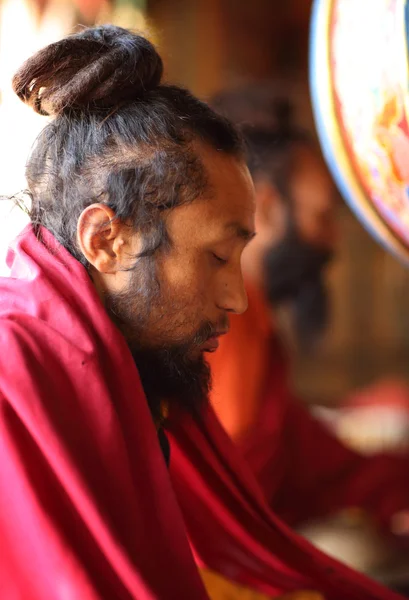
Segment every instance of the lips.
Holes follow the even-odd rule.
[[[226,329],[220,330],[218,331],[205,342],[202,344],[200,348],[202,352],[215,352],[218,348],[220,343],[219,340],[220,337],[227,334],[229,329],[227,327]]]
[[[219,345],[219,341],[218,336],[214,336],[210,338],[201,346],[202,351],[207,352],[214,352],[218,349]]]

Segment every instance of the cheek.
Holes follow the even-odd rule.
[[[194,296],[200,287],[201,283],[199,275],[199,269],[195,260],[181,258],[170,261],[163,270],[162,285],[167,291],[169,295],[175,298],[186,299],[190,296]]]
[[[171,321],[174,327],[180,329],[186,325],[186,330],[196,330],[205,317],[208,286],[208,273],[205,265],[200,264],[200,260],[192,257],[175,256],[166,260],[160,266],[159,276],[161,293],[160,294],[160,301],[164,317],[167,322]]]
[[[161,266],[161,272],[164,289],[166,288],[168,295],[191,303],[195,306],[203,304],[207,292],[211,285],[211,278],[212,274],[209,263],[204,252],[197,249],[186,248],[182,248],[179,252],[167,258]]]

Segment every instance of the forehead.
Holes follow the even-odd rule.
[[[254,230],[254,215],[255,209],[254,186],[245,161],[212,149],[206,146],[201,149],[200,155],[207,173],[209,186],[204,196],[203,210],[207,212],[209,216],[218,216],[242,223],[243,227]]]
[[[250,234],[254,232],[254,222],[255,204],[253,183],[245,162],[236,158],[206,147],[200,147],[199,154],[205,168],[208,179],[208,185],[204,191],[202,196],[190,204],[176,208],[169,215],[169,223],[180,230],[182,234],[193,233],[197,236],[201,234],[207,238],[222,232],[234,234],[239,229]]]

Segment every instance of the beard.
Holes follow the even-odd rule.
[[[315,247],[301,239],[292,224],[282,241],[273,247],[266,253],[264,266],[266,293],[269,301],[273,307],[288,305],[292,308],[294,331],[301,350],[308,350],[319,341],[328,323],[329,315],[329,301],[327,289],[324,279],[324,271],[334,253],[330,250]]]
[[[190,355],[191,343],[168,345],[166,347],[153,349],[131,347],[131,352],[137,367],[153,418],[157,421],[161,421],[161,408],[164,400],[190,414],[199,414],[201,408],[207,401],[211,386],[211,379],[210,368],[202,354],[194,358]]]
[[[132,274],[128,289],[118,293],[105,295],[105,305],[111,318],[123,333],[138,370],[147,400],[154,420],[160,422],[162,418],[162,405],[165,400],[171,405],[176,405],[190,414],[198,414],[203,405],[208,399],[211,383],[210,369],[199,347],[215,335],[221,329],[226,329],[228,318],[216,325],[206,321],[201,323],[191,335],[178,335],[181,329],[186,330],[190,324],[183,316],[192,303],[184,304],[173,302],[162,293],[159,283],[154,275],[154,265],[145,265],[143,270],[140,262]],[[153,322],[156,332],[160,331],[160,335],[148,336]]]

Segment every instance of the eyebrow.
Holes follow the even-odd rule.
[[[226,229],[231,230],[235,235],[236,236],[243,240],[247,243],[251,241],[255,236],[256,232],[250,230],[244,227],[238,223],[236,222],[232,222],[226,226]]]

